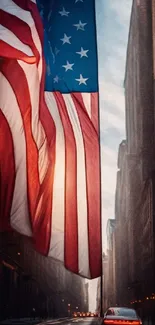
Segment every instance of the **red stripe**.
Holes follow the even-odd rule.
[[[74,93],[72,96],[78,115],[82,131],[85,151],[86,171],[87,197],[88,219],[88,230],[89,252],[89,262],[90,268],[91,278],[95,278],[101,275],[101,222],[100,199],[100,170],[99,147],[99,142],[98,135],[91,121],[86,113],[82,97],[82,95],[78,93]]]
[[[43,44],[44,34],[43,26],[41,18],[36,4],[29,0],[14,0],[14,1],[16,4],[17,5],[23,9],[23,10],[30,11],[35,22],[36,27],[42,44]]]
[[[30,96],[27,81],[24,72],[18,63],[14,60],[10,60],[8,64],[2,64],[2,72],[5,76],[9,82],[14,92],[20,109],[21,115],[23,121],[23,125],[25,136],[26,144],[27,166],[27,175],[28,191],[29,207],[32,226],[33,224],[33,218],[36,205],[36,199],[39,189],[38,161],[38,151],[35,143],[33,137],[31,127],[31,107]]]
[[[98,93],[91,93],[91,119],[94,126],[98,134],[99,134],[99,102]]]
[[[37,213],[38,218],[35,219],[34,228],[35,249],[44,255],[48,255],[50,245],[51,235],[52,212],[53,194],[54,173],[55,163],[55,154],[56,134],[55,125],[45,103],[43,95],[40,100],[40,119],[44,129],[47,138],[48,146],[47,150],[49,154],[49,164],[45,179],[41,185],[38,197],[38,202],[42,197],[42,206],[40,206],[40,210],[39,214]],[[42,87],[43,89],[43,84]]]
[[[28,0],[28,5],[29,9],[31,12],[33,19],[34,19],[37,30],[42,44],[43,46],[44,38],[44,32],[43,25],[38,9],[36,4],[31,1]]]
[[[37,217],[34,224],[34,238],[35,242],[34,242],[36,250],[40,252],[40,253],[44,255],[48,255],[49,251],[51,236],[52,211],[53,195],[54,172],[55,164],[55,160],[56,138],[56,131],[54,122],[52,118],[45,102],[44,93],[44,85],[45,67],[45,63],[43,59],[43,74],[41,82],[40,91],[40,120],[42,124],[47,138],[48,148],[47,148],[49,155],[49,164],[46,176],[41,186],[39,191],[37,203],[42,199],[42,204],[36,212]]]
[[[49,165],[47,173],[39,193],[39,197],[42,197],[42,216],[40,213],[40,219],[39,224],[34,227],[35,242],[35,246],[38,251],[45,255],[48,255],[50,245],[51,235],[52,212],[53,194],[54,173],[55,163],[55,155],[56,135],[56,131],[54,122],[52,118],[45,102],[44,94],[45,74],[46,67],[44,57],[43,59],[43,67],[41,83],[40,88],[40,120],[43,126],[47,139],[48,144],[49,160]],[[39,13],[36,5],[30,1],[26,1],[28,4],[27,9],[29,9],[34,20],[40,40],[43,47],[43,27]]]
[[[21,51],[17,49],[12,47],[12,46],[1,40],[0,41],[0,56],[5,58],[12,59],[18,59],[30,64],[32,64],[36,62],[36,58],[33,56],[31,57],[27,55]]]
[[[11,132],[7,121],[1,110],[0,111],[0,231],[3,231],[10,230],[10,215],[13,197],[13,194],[15,182],[15,176],[16,178],[15,170],[14,153],[13,142]],[[7,148],[6,150],[6,146],[7,144]]]
[[[49,158],[50,162],[45,179],[44,179],[37,196],[36,192],[36,209],[33,215],[33,229],[35,244],[36,249],[40,251],[43,254],[47,255],[48,253],[50,241],[51,231],[50,233],[51,225],[52,204],[53,182],[53,177],[55,161],[55,126],[47,108],[45,104],[44,97],[44,85],[45,65],[43,60],[43,75],[40,88],[40,119],[44,128],[47,137],[49,154]],[[36,27],[42,29],[42,24],[37,22],[40,22],[40,17],[36,5],[28,1],[15,1],[17,5],[21,7],[26,10],[30,10],[31,14],[35,21]],[[36,56],[35,49],[33,45],[33,40],[29,36],[29,27],[23,24],[23,34],[25,29],[27,38],[25,38],[15,30],[14,31],[23,42],[30,44],[32,49]],[[39,30],[39,34],[41,35],[41,30]],[[39,205],[37,208],[37,203]],[[43,29],[42,34],[43,36]],[[42,204],[39,203],[42,202]]]
[[[67,111],[65,103],[62,94],[58,93],[54,93],[54,95],[56,100],[64,131],[65,139],[65,234],[64,255],[65,265],[69,270],[73,272],[78,273],[78,235],[77,212],[77,167],[76,146],[75,139],[73,131]]]
[[[14,3],[18,6],[25,10],[29,10],[28,6],[29,2],[32,2],[29,0],[13,0]]]
[[[44,34],[43,26],[39,12],[36,4],[29,0],[14,0],[14,3],[17,5],[21,8],[27,11],[30,11],[35,22],[36,27],[42,44],[43,44]]]
[[[51,141],[51,147],[49,148],[50,152],[50,157],[49,164],[46,175],[43,182],[40,187],[40,192],[39,190],[38,198],[36,203],[37,207],[35,216],[34,227],[33,231],[34,243],[36,250],[42,254],[43,255],[48,255],[51,237],[51,227],[52,213],[53,191],[54,170],[55,166],[55,132],[53,135],[53,145]]]
[[[0,9],[1,23],[4,26],[9,30],[14,33],[17,38],[23,43],[29,46],[34,54],[34,57],[27,57],[32,60],[29,62],[27,61],[25,62],[31,63],[35,63],[37,58],[37,62],[39,62],[40,56],[38,51],[33,41],[31,33],[31,30],[28,24],[23,21],[17,17],[6,12]],[[20,52],[21,53],[25,55],[25,54],[18,50],[17,50],[21,56]],[[3,51],[5,50],[3,49],[2,49]],[[10,55],[10,53],[7,54]]]

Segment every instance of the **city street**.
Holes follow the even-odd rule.
[[[102,322],[100,318],[94,318],[88,317],[86,318],[80,318],[74,319],[76,318],[58,319],[44,320],[44,321],[28,319],[29,318],[21,319],[11,319],[4,321],[0,322],[0,324],[7,325],[62,325],[60,324],[67,325],[101,325],[101,321]]]
[[[87,317],[85,318],[79,318],[75,319],[77,318],[67,319],[66,321],[62,320],[64,321],[58,320],[57,321],[51,320],[50,322],[50,320],[43,322],[42,322],[36,325],[52,325],[50,324],[55,325],[59,324],[68,325],[77,325],[75,324],[80,325],[101,325],[101,318],[97,318]]]

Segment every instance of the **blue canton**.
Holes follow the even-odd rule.
[[[46,62],[46,74],[45,91],[59,91],[63,93],[80,92],[98,92],[98,74],[97,53],[96,34],[95,11],[95,0],[37,0],[38,9],[42,18],[44,29],[44,54]]]

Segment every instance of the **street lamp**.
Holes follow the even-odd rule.
[[[78,307],[75,308],[78,309]]]
[[[70,308],[71,304],[69,302],[68,307],[68,315],[71,315],[71,309]]]

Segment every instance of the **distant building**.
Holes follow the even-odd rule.
[[[96,302],[96,308],[95,312],[96,312],[100,313],[101,309],[100,311],[100,298],[101,284],[101,278],[99,278],[97,282],[97,287]]]
[[[115,219],[109,219],[107,223],[107,241],[108,245],[107,254],[103,254],[102,265],[103,265],[102,286],[102,311],[105,312],[107,308],[111,306],[115,306],[116,302],[116,285],[115,264]],[[99,279],[98,282],[97,288],[96,309],[97,312],[101,312],[101,279]]]
[[[116,194],[116,206],[115,210],[116,218],[116,296],[118,304],[132,305],[147,315],[151,315],[155,309],[155,282],[155,104],[154,100],[155,96],[154,80],[155,76],[155,0],[133,0],[128,44],[125,80],[126,122],[126,141],[122,142],[119,149]]]
[[[123,304],[128,305],[130,300],[128,289],[129,283],[129,273],[132,278],[133,270],[133,231],[131,221],[128,217],[131,211],[132,207],[130,203],[129,184],[128,180],[130,176],[129,175],[127,155],[127,147],[126,142],[127,141],[123,140],[119,147],[118,160],[118,167],[117,178],[115,202],[115,237],[115,246],[116,262],[115,266],[116,278],[116,302],[119,306]],[[129,264],[129,257],[131,262]]]
[[[101,312],[105,312],[108,306],[108,297],[109,299],[108,290],[108,256],[103,253],[102,262],[103,271],[102,278],[102,311],[101,308],[101,278],[98,279],[97,287],[96,304],[96,312],[101,314]]]
[[[107,276],[105,276],[104,286],[103,291],[105,287],[104,299],[108,298],[107,301],[107,306],[104,307],[108,308],[110,306],[115,306],[116,302],[116,287],[115,268],[115,219],[109,219],[107,223],[107,242],[108,246],[107,253],[107,266],[106,264],[107,270]],[[107,289],[106,290],[106,285],[107,285]]]
[[[103,258],[103,282],[102,287],[103,285],[102,292],[102,297],[103,305],[102,309],[104,313],[106,310],[109,306],[109,273],[108,275],[109,267],[109,260],[107,255],[104,255]]]
[[[41,315],[53,317],[71,315],[72,312],[76,310],[83,310],[85,307],[85,279],[82,278],[66,270],[61,263],[49,258],[42,256],[33,250],[30,239],[14,233],[12,234],[2,234],[0,246],[0,318],[11,317],[30,316],[33,308],[36,308],[36,315],[41,316]]]
[[[89,282],[85,283],[84,290],[84,310],[86,313],[89,309],[89,283],[87,283]]]

